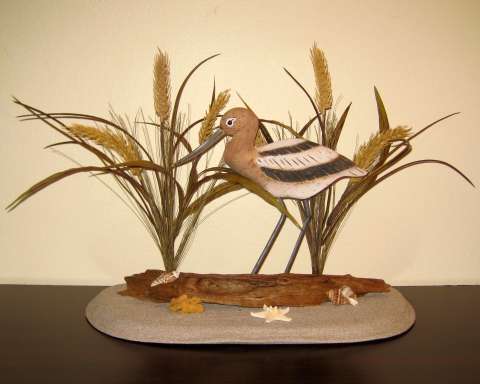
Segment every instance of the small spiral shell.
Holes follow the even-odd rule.
[[[175,271],[171,272],[162,272],[157,278],[153,280],[150,286],[153,287],[157,285],[170,283],[174,281],[179,277],[180,273],[178,271]]]
[[[357,296],[349,286],[343,286],[341,287],[332,289],[328,291],[327,295],[329,299],[333,304],[338,305],[350,304],[355,306],[359,302],[356,300]]]

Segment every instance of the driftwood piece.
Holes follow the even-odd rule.
[[[240,274],[205,274],[183,273],[174,281],[170,283],[151,286],[151,283],[164,271],[156,270],[148,270],[143,273],[125,277],[127,288],[119,294],[159,302],[168,302],[173,298],[185,294],[198,297],[205,303],[236,305],[246,307],[260,307],[264,305],[289,306],[299,306],[318,305],[327,300],[327,292],[331,289],[347,285],[359,296],[373,292],[387,292],[390,286],[380,279],[366,278],[359,278],[348,275],[339,276],[333,275],[287,274],[264,275]]]

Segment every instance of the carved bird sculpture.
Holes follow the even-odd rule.
[[[366,175],[366,171],[356,166],[352,161],[331,149],[316,143],[300,138],[279,141],[255,148],[255,140],[259,126],[259,120],[253,112],[244,108],[234,108],[225,113],[220,122],[220,126],[215,129],[213,134],[201,145],[189,154],[177,162],[176,166],[181,166],[193,160],[207,151],[228,135],[231,138],[226,145],[224,153],[224,160],[234,171],[258,184],[277,198],[301,200],[305,213],[302,227],[286,268],[285,272],[290,272],[305,234],[308,225],[311,219],[311,211],[308,199],[316,195],[337,181],[344,178],[359,177]],[[285,222],[286,216],[282,214],[273,232],[253,269],[252,273],[258,273],[264,262]]]

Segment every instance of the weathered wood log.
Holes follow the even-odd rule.
[[[152,282],[164,272],[159,270],[148,270],[143,273],[125,277],[127,288],[119,293],[123,295],[160,302],[168,302],[173,298],[185,294],[198,297],[205,303],[225,304],[249,307],[260,307],[264,305],[289,306],[301,306],[318,305],[327,300],[327,293],[330,289],[337,288],[347,285],[359,296],[374,292],[387,292],[390,286],[380,279],[364,278],[359,278],[348,275],[339,276],[333,275],[287,274],[264,275],[238,274],[205,274],[183,273],[174,281],[170,283],[151,286]]]

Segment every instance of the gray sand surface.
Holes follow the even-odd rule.
[[[263,319],[251,317],[250,312],[257,312],[261,309],[209,304],[204,304],[205,312],[200,314],[183,314],[170,312],[167,304],[155,303],[117,295],[118,291],[124,289],[125,285],[117,285],[103,290],[86,307],[86,318],[98,330],[109,335],[124,339],[143,342],[174,344],[213,344],[222,343],[245,344],[312,344],[358,342],[392,337],[408,330],[415,323],[415,311],[406,299],[393,287],[389,293],[368,294],[360,298],[357,306],[346,305],[336,306],[330,303],[308,307],[291,307],[287,316],[292,318],[291,322],[275,321],[267,324]]]

